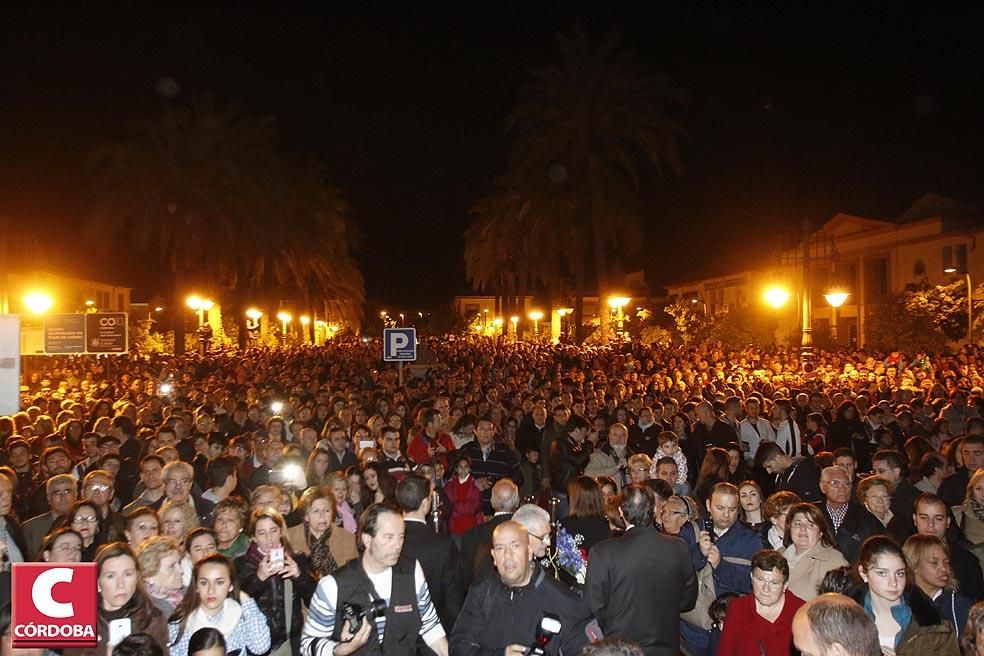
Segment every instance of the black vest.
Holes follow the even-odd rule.
[[[357,655],[380,655],[384,653],[388,656],[413,656],[416,652],[417,638],[422,624],[416,596],[415,581],[415,561],[402,556],[393,568],[393,575],[391,596],[385,612],[385,624],[383,644],[379,644],[377,631],[374,626],[366,646],[353,653]],[[336,623],[343,621],[340,616],[343,603],[354,603],[366,609],[370,607],[372,599],[379,597],[362,565],[361,557],[352,560],[333,573],[338,586],[338,597],[336,601]]]

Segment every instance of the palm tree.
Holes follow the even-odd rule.
[[[323,172],[314,164],[298,164],[278,152],[277,135],[271,119],[253,119],[234,107],[218,111],[208,98],[193,101],[188,108],[166,106],[160,116],[135,120],[122,141],[100,149],[95,156],[99,201],[86,226],[86,239],[106,250],[121,242],[141,253],[154,253],[169,275],[174,306],[181,309],[188,284],[226,286],[241,302],[243,289],[275,285],[298,296],[333,294],[354,319],[360,312],[363,299],[362,279],[348,251],[353,244],[352,225],[338,191],[325,183]],[[177,311],[175,350],[183,353],[183,314]]]
[[[518,135],[510,156],[512,176],[532,181],[566,195],[575,210],[566,217],[573,221],[583,221],[583,234],[589,235],[594,251],[594,269],[600,301],[609,292],[609,248],[630,250],[638,246],[641,227],[637,207],[640,175],[644,166],[652,166],[661,175],[666,164],[677,173],[681,168],[677,142],[686,133],[666,109],[684,103],[686,95],[668,78],[651,74],[639,65],[632,54],[620,47],[620,37],[611,34],[597,46],[592,45],[584,31],[576,31],[572,37],[558,36],[563,63],[537,70],[523,102],[511,113],[506,126]],[[575,319],[579,331],[583,318],[577,308]]]

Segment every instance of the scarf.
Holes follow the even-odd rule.
[[[160,599],[168,602],[172,608],[176,608],[181,602],[185,595],[185,591],[183,587],[176,590],[167,589],[155,584],[151,579],[144,579],[145,587],[148,594],[154,599]]]
[[[187,618],[182,634],[192,636],[199,628],[211,627],[220,631],[228,641],[241,618],[243,610],[239,602],[227,597],[223,603],[223,605],[215,615],[208,615],[205,609],[200,606],[190,613]]]
[[[980,503],[973,498],[970,498],[970,506],[978,520],[984,522],[984,504]]]
[[[338,565],[331,552],[329,546],[329,541],[332,530],[332,525],[327,528],[320,538],[315,538],[311,532],[307,524],[305,524],[304,529],[306,541],[310,547],[312,563],[316,571],[322,577],[332,574],[338,569]]]

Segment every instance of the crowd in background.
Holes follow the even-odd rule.
[[[345,566],[373,548],[382,508],[401,513],[425,580],[417,612],[422,649],[454,654],[499,653],[534,641],[539,616],[562,607],[563,633],[544,647],[546,653],[578,653],[603,634],[628,638],[646,654],[792,654],[795,616],[823,593],[841,593],[863,608],[884,654],[984,654],[984,575],[984,352],[969,346],[954,354],[841,352],[817,354],[815,370],[803,375],[796,351],[731,351],[707,345],[661,349],[632,343],[603,347],[433,339],[425,345],[432,361],[401,373],[382,362],[379,342],[351,339],[316,347],[167,357],[25,357],[20,412],[0,418],[0,546],[4,562],[97,562],[100,584],[98,654],[136,642],[182,656],[218,647],[236,654],[345,654],[347,645],[334,630],[334,599],[322,599],[324,579],[344,581]],[[557,581],[549,607],[494,605],[489,579],[516,591],[544,577]],[[521,573],[512,581],[510,560],[499,540],[522,543]],[[130,618],[130,640],[110,634],[114,620]],[[10,601],[9,571],[0,572],[0,606]],[[411,524],[444,541],[425,545]],[[378,649],[387,636],[379,624]]]

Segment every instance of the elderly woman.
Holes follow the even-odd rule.
[[[126,526],[124,533],[127,542],[133,549],[137,549],[144,540],[159,535],[160,524],[157,512],[152,508],[148,506],[142,506],[131,512],[126,517]]]
[[[249,515],[249,509],[245,501],[236,497],[229,497],[219,502],[213,512],[213,528],[216,538],[216,545],[219,553],[234,559],[246,553],[249,545],[249,540],[245,530]]]
[[[908,580],[907,564],[902,549],[891,539],[885,536],[875,536],[868,539],[861,545],[857,568],[864,584],[853,589],[850,594],[874,620],[882,650],[897,656],[959,656],[954,626],[942,616],[924,592]]]
[[[140,584],[141,575],[137,561],[130,547],[121,541],[105,545],[99,549],[95,558],[98,573],[97,626],[98,645],[94,648],[64,649],[63,656],[103,656],[110,653],[113,645],[109,644],[110,624],[119,620],[129,620],[129,633],[145,633],[151,636],[157,644],[162,645],[165,655],[169,653],[167,648],[168,636],[165,618],[147,595]]]
[[[857,499],[881,522],[883,527],[888,527],[889,523],[894,517],[890,507],[891,503],[891,487],[889,481],[881,476],[874,475],[863,478],[858,484],[857,491]]]
[[[105,532],[103,528],[103,523],[96,505],[84,500],[80,500],[73,505],[64,518],[63,526],[73,529],[82,537],[83,545],[82,562],[92,562],[98,549],[104,541]]]
[[[303,517],[302,524],[289,528],[286,533],[287,541],[296,554],[310,554],[313,572],[319,579],[330,574],[349,561],[358,557],[358,553],[354,535],[334,525],[335,507],[335,498],[330,489],[324,486],[308,488],[303,494],[300,501],[300,507]]]
[[[930,598],[942,616],[953,623],[959,640],[966,624],[972,600],[956,591],[956,585],[950,565],[950,551],[945,542],[935,536],[927,535],[915,535],[908,538],[903,546],[906,562],[913,577],[915,585]]]
[[[790,591],[804,601],[810,601],[818,595],[818,588],[827,572],[849,564],[836,547],[836,538],[822,510],[812,504],[800,503],[790,507],[786,521],[785,549],[783,553],[790,568],[789,585]]]
[[[781,491],[773,494],[768,497],[763,507],[764,517],[769,521],[771,525],[766,534],[768,543],[773,549],[782,550],[785,546],[786,524],[788,510],[794,505],[803,501],[796,494],[788,491]]]
[[[294,554],[285,541],[286,525],[282,516],[275,509],[263,508],[254,511],[251,515],[248,532],[251,542],[248,552],[234,561],[242,590],[254,599],[267,620],[271,636],[271,655],[278,656],[282,654],[299,653],[301,629],[303,625],[302,604],[308,604],[318,583],[311,573],[310,561],[306,554]]]
[[[627,461],[627,470],[630,478],[629,483],[644,484],[650,479],[650,471],[652,468],[652,460],[647,454],[636,454],[629,457]]]
[[[782,554],[771,550],[762,550],[753,557],[751,574],[752,594],[739,597],[732,600],[726,615],[717,654],[719,656],[759,656],[763,654],[788,654],[792,652],[792,620],[797,610],[805,604],[788,589],[789,566]]]
[[[692,507],[685,498],[677,495],[673,495],[663,503],[660,517],[663,533],[670,535],[679,535],[682,526],[688,522],[697,519],[693,514]]]
[[[169,499],[165,499],[159,512],[160,522],[160,534],[181,542],[186,534],[200,525],[199,519],[192,505],[186,502],[180,503],[174,503]]]
[[[174,539],[163,536],[154,536],[143,541],[136,553],[146,592],[165,617],[169,617],[184,597],[185,587],[183,583],[181,562],[183,554],[180,544]]]
[[[72,529],[63,527],[56,529],[46,536],[41,548],[39,560],[51,563],[74,563],[81,562],[82,554],[82,537]]]

